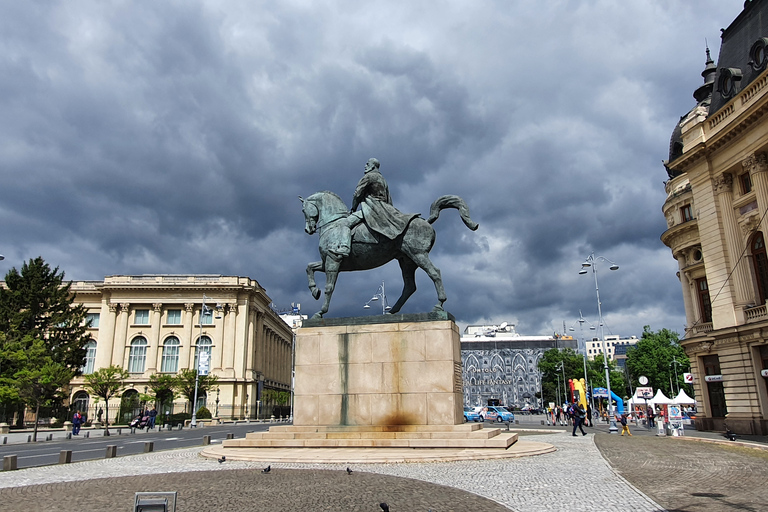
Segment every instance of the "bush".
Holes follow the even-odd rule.
[[[196,414],[196,418],[199,419],[212,419],[212,414],[204,405],[197,410]]]

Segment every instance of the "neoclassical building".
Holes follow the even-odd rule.
[[[745,1],[743,10],[723,33],[717,64],[712,60],[708,50],[703,75],[704,82],[693,94],[697,103],[679,122],[673,132],[668,160],[665,164],[669,179],[666,183],[667,197],[662,210],[669,228],[660,236],[678,262],[687,322],[683,345],[691,360],[698,411],[697,428],[723,430],[726,417],[728,426],[738,433],[768,434],[768,258],[765,242],[768,231],[768,16],[768,0]]]
[[[86,307],[91,325],[87,359],[83,369],[85,374],[110,365],[119,365],[131,374],[122,397],[136,396],[145,392],[150,376],[158,373],[176,375],[181,369],[196,368],[199,357],[208,362],[208,372],[218,377],[218,390],[201,394],[197,402],[223,417],[255,417],[260,412],[268,417],[271,411],[259,411],[264,390],[290,391],[293,335],[291,328],[269,306],[271,301],[257,281],[247,277],[212,275],[116,275],[107,277],[102,281],[74,281],[71,288],[77,301]],[[97,415],[94,400],[83,387],[84,377],[77,377],[71,384],[70,401],[93,418]],[[186,399],[179,398],[174,410],[183,409]],[[110,406],[110,418],[119,405],[117,399]]]

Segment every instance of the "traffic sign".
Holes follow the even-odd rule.
[[[694,382],[694,377],[692,373],[683,373],[684,378],[684,382],[690,384]]]

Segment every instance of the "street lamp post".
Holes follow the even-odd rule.
[[[202,359],[200,351],[198,349],[197,353],[195,373],[195,377],[194,398],[192,406],[192,415],[190,424],[192,428],[196,427],[197,420],[196,416],[198,395],[199,378]],[[203,317],[206,315],[211,315],[212,313],[211,309],[206,306],[205,303],[207,297],[203,294],[202,306],[199,319],[200,329],[200,334],[198,340],[198,346],[203,334]]]
[[[608,409],[610,421],[609,433],[618,433],[618,428],[616,424],[614,411],[612,401],[612,396],[610,382],[609,368],[607,356],[607,346],[604,333],[604,324],[600,299],[597,272],[597,261],[600,260],[610,263],[610,270],[618,270],[619,266],[614,262],[602,256],[596,257],[592,252],[582,264],[582,268],[578,273],[584,275],[588,273],[587,269],[591,268],[594,276],[597,300],[599,322],[603,351],[604,366],[608,399]]]
[[[378,287],[377,291],[368,302],[364,305],[364,309],[370,309],[370,302],[374,302],[381,299],[382,311],[382,315],[386,314],[387,311],[391,310],[391,307],[388,305],[384,285],[384,281],[382,281],[382,284]]]
[[[677,389],[676,394],[680,393],[679,385],[679,381],[677,369],[677,366],[683,363],[676,361],[676,356],[673,356],[673,360],[670,364],[670,366],[674,365],[675,377],[675,386]],[[674,391],[670,388],[670,392]]]

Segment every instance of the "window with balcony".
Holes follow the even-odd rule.
[[[757,283],[760,304],[764,304],[768,295],[768,255],[766,251],[763,234],[759,232],[752,237],[751,247],[753,259],[753,265],[754,273]]]
[[[706,323],[712,322],[712,312],[707,280],[706,278],[700,278],[695,281],[697,290],[699,307],[701,322]]]

